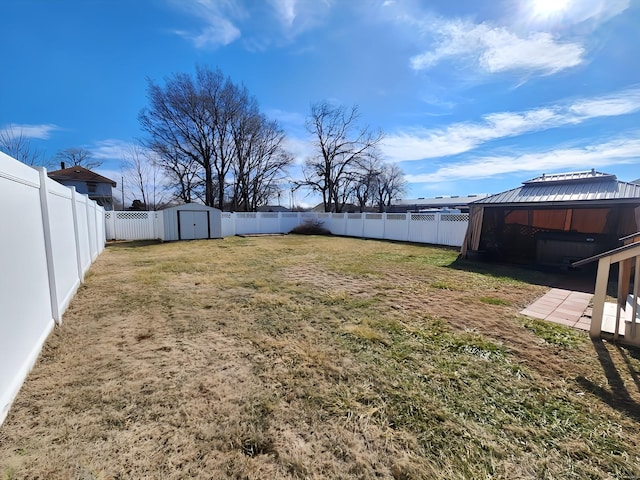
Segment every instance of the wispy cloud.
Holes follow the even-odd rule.
[[[307,158],[311,157],[316,154],[313,145],[306,139],[292,136],[288,136],[285,141],[284,148],[295,157],[295,164],[300,165],[304,163]]]
[[[547,26],[562,25],[565,29],[569,26],[574,25],[579,25],[582,30],[593,30],[603,23],[620,14],[629,8],[630,4],[630,0],[591,0],[587,1],[575,0],[569,0],[563,7],[550,12],[548,9],[540,8],[539,2],[523,2],[515,23],[524,23],[530,28],[532,23],[539,23]]]
[[[564,169],[573,169],[600,168],[615,165],[635,163],[640,156],[640,133],[631,136],[602,143],[571,148],[561,148],[547,151],[522,153],[510,156],[484,156],[444,166],[432,173],[416,175],[406,175],[406,179],[411,183],[439,183],[449,181],[483,179],[501,175],[522,172],[551,172]]]
[[[228,0],[189,0],[185,1],[171,0],[173,5],[200,20],[203,26],[196,30],[174,30],[175,33],[191,41],[198,48],[213,48],[229,44],[241,37],[241,32],[235,23],[237,19],[246,15],[238,3]]]
[[[575,125],[593,118],[623,115],[640,111],[640,88],[632,88],[609,95],[587,99],[577,100],[567,104],[545,107],[522,112],[502,112],[487,114],[478,122],[468,122],[456,123],[443,128],[431,129],[413,128],[387,136],[382,147],[383,153],[392,161],[404,161],[451,156],[472,150],[485,143],[491,141],[568,125]]]
[[[108,139],[97,142],[93,147],[89,148],[94,158],[101,160],[112,160],[123,161],[130,153],[133,148],[143,148],[134,143],[116,139]]]
[[[270,3],[275,11],[280,22],[287,27],[291,27],[293,23],[296,18],[296,0],[270,0]]]
[[[189,40],[198,48],[215,48],[231,44],[242,37],[245,47],[251,50],[263,50],[274,43],[289,42],[301,33],[317,26],[330,10],[331,1],[270,0],[262,3],[239,0],[167,0],[177,8],[199,20],[200,26],[193,29],[182,29],[174,30],[175,33]]]
[[[470,61],[483,71],[490,73],[513,71],[535,72],[545,75],[552,74],[565,69],[577,66],[584,61],[585,49],[581,44],[573,42],[559,42],[548,32],[535,32],[523,37],[503,27],[495,27],[485,23],[477,24],[462,20],[447,20],[433,23],[429,28],[429,33],[435,37],[434,46],[424,52],[411,58],[410,63],[414,70],[427,70],[448,59],[455,60]]]
[[[0,134],[6,136],[21,136],[25,138],[40,139],[45,140],[49,139],[54,131],[61,130],[61,128],[54,124],[9,124],[0,129]]]

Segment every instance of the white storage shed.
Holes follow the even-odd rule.
[[[201,239],[222,238],[222,222],[221,211],[218,209],[199,204],[191,203],[168,208],[163,211],[164,236],[163,240],[168,241]]]

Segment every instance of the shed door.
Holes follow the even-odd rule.
[[[208,211],[178,211],[179,227],[179,237],[181,240],[200,239],[204,239],[209,238],[209,234]]]

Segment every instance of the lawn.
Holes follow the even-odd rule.
[[[0,478],[80,479],[177,478],[270,479],[274,478],[409,479],[559,479],[640,478],[640,352],[604,342],[591,342],[586,334],[517,315],[518,311],[544,292],[556,278],[537,272],[458,261],[453,249],[355,239],[290,235],[157,244],[127,243],[110,245],[97,260],[65,315],[63,327],[55,329],[0,431]]]

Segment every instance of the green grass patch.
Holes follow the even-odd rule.
[[[525,327],[547,343],[553,345],[569,348],[574,348],[584,343],[584,336],[574,329],[561,325],[537,319],[529,319],[524,322]]]
[[[484,296],[479,298],[479,301],[486,304],[493,305],[497,305],[508,306],[512,304],[508,301],[500,298]]]

